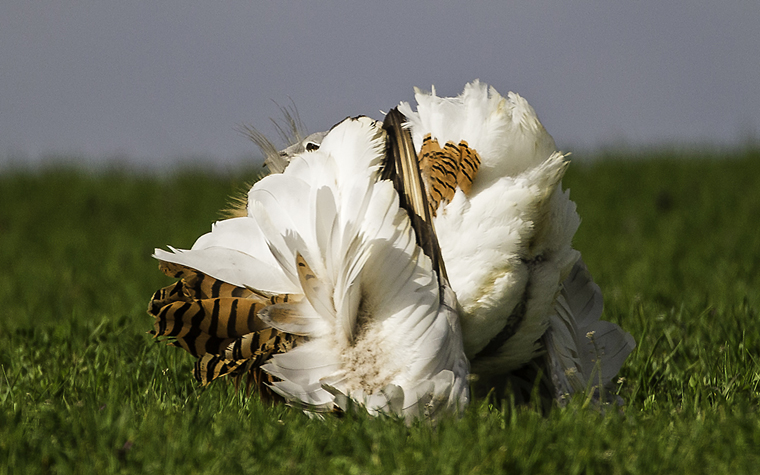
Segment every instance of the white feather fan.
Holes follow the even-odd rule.
[[[257,294],[293,294],[305,297],[269,306],[257,314],[265,323],[283,332],[306,337],[290,351],[273,356],[263,369],[276,378],[271,389],[293,404],[319,412],[358,403],[374,415],[379,412],[400,414],[408,419],[464,408],[468,400],[468,363],[464,355],[454,293],[441,286],[430,259],[420,250],[406,210],[399,207],[399,197],[391,182],[378,177],[386,149],[386,134],[376,122],[364,117],[342,121],[325,136],[318,150],[296,154],[283,174],[268,175],[253,186],[248,195],[248,216],[220,221],[189,250],[154,251],[158,260],[187,266],[226,283],[257,290]]]

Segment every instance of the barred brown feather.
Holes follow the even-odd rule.
[[[239,287],[219,280],[185,266],[161,261],[159,267],[166,275],[180,280],[155,292],[149,303],[148,313],[154,317],[154,328],[151,332],[155,338],[166,338],[171,345],[183,348],[198,359],[194,368],[194,377],[205,386],[216,378],[228,375],[235,376],[237,384],[245,373],[249,374],[249,384],[265,392],[264,396],[270,395],[270,391],[260,386],[270,381],[258,368],[274,354],[287,351],[302,339],[295,335],[286,334],[268,326],[257,316],[258,312],[271,305],[293,302],[299,300],[287,294],[271,296],[264,296],[250,289]]]
[[[465,194],[469,194],[471,190],[473,182],[477,174],[481,161],[477,151],[471,149],[466,141],[462,140],[459,144],[459,148],[461,156],[457,178],[457,184]]]
[[[194,367],[194,375],[198,381],[205,385],[217,378],[226,375],[241,376],[249,370],[256,370],[274,354],[286,352],[296,345],[301,338],[294,335],[283,333],[270,327],[260,331],[247,334],[235,340],[219,354],[206,354],[199,358]]]
[[[480,158],[475,150],[470,149],[466,141],[461,141],[457,146],[452,142],[447,142],[442,149],[438,141],[429,134],[424,137],[419,156],[419,164],[433,215],[435,216],[438,208],[442,202],[449,202],[454,196],[457,186],[466,194],[470,192],[472,184],[480,165]]]

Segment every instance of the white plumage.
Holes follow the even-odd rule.
[[[459,410],[468,404],[468,363],[479,378],[478,389],[504,388],[514,371],[535,363],[549,375],[554,398],[609,384],[635,345],[632,337],[614,324],[602,321],[602,296],[571,241],[581,221],[561,182],[568,164],[526,100],[513,92],[505,96],[475,80],[458,97],[446,98],[416,90],[417,107],[400,103],[418,155],[427,135],[451,149],[429,161],[422,173],[437,174],[437,193],[443,189],[433,222],[446,273],[420,248],[415,230],[393,184],[379,174],[389,141],[380,124],[367,118],[347,119],[326,132],[304,138],[290,120],[297,142],[280,153],[254,129],[251,136],[264,150],[273,173],[252,186],[241,217],[218,222],[188,250],[155,251],[156,258],[200,273],[154,294],[149,312],[156,317],[156,335],[181,339],[181,346],[200,358],[195,373],[205,383],[223,374],[237,374],[272,357],[262,368],[273,377],[272,389],[292,404],[318,412],[360,404],[371,413],[396,413],[408,419]],[[236,287],[218,294],[262,299],[247,334],[214,332],[182,317],[184,305],[202,293],[205,301],[192,308],[211,329],[213,317],[200,315],[217,294],[202,292],[203,275]],[[239,318],[229,301],[228,327]],[[268,339],[257,353],[262,326]],[[285,344],[278,344],[277,331],[289,336]],[[447,160],[459,153],[460,163],[452,166]],[[252,354],[239,357],[243,342]]]
[[[387,412],[410,418],[465,408],[468,400],[468,364],[463,351],[461,332],[456,311],[456,298],[445,282],[441,286],[430,259],[418,246],[407,212],[399,206],[399,197],[390,180],[380,180],[379,169],[386,152],[386,135],[378,123],[367,118],[343,120],[325,136],[318,150],[296,154],[283,174],[269,175],[255,184],[248,194],[248,216],[220,221],[189,250],[154,251],[156,259],[186,266],[219,280],[265,294],[294,294],[291,302],[267,306],[257,317],[281,332],[305,336],[306,340],[286,353],[277,354],[262,368],[279,380],[273,383],[273,390],[292,403],[317,412],[348,407],[352,402],[364,406],[370,413]]]
[[[451,284],[463,309],[461,317],[465,351],[471,362],[473,372],[490,381],[524,365],[547,350],[556,390],[560,393],[580,390],[591,380],[593,365],[589,365],[589,344],[594,351],[594,360],[600,360],[605,385],[612,378],[635,345],[630,335],[611,323],[598,321],[601,314],[601,295],[579,258],[581,253],[572,248],[572,237],[581,223],[568,191],[561,190],[561,181],[568,163],[525,99],[511,92],[504,98],[493,88],[475,81],[466,86],[461,96],[445,99],[416,89],[417,110],[402,102],[398,109],[408,118],[417,151],[427,133],[442,143],[464,141],[480,155],[481,165],[467,196],[459,188],[450,202],[440,204],[435,225]],[[585,338],[586,332],[598,327],[604,328],[604,339],[598,334],[594,343]],[[598,305],[585,307],[586,298],[598,301]],[[567,279],[576,264],[582,271],[573,272],[574,280]],[[561,377],[566,373],[572,375],[572,383]]]
[[[567,191],[561,190],[561,180],[568,164],[526,100],[511,91],[505,99],[495,89],[477,81],[467,84],[460,97],[446,98],[416,90],[417,110],[407,103],[400,103],[399,110],[407,117],[418,154],[427,134],[442,144],[464,142],[480,156],[480,167],[468,193],[457,189],[451,201],[441,201],[434,223],[452,287],[463,310],[461,316],[464,348],[474,371],[488,384],[498,384],[504,376],[543,355],[544,369],[549,370],[556,397],[610,383],[635,345],[633,338],[616,325],[602,321],[602,295],[571,242],[581,221]],[[285,153],[281,167],[285,167],[289,154]]]

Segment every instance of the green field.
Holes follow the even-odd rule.
[[[253,170],[222,176],[197,170],[151,178],[148,174],[113,171],[85,172],[72,167],[49,166],[37,171],[0,170],[0,473],[423,473],[438,474],[483,473],[758,473],[760,462],[760,150],[687,160],[666,154],[611,158],[572,165],[565,180],[583,220],[575,242],[605,296],[605,317],[633,333],[638,345],[621,371],[618,391],[628,402],[625,408],[585,409],[581,397],[545,416],[533,409],[477,399],[461,418],[444,420],[435,428],[421,423],[408,428],[401,420],[353,415],[315,420],[285,406],[265,406],[255,395],[247,399],[223,382],[202,391],[191,377],[192,358],[183,352],[152,341],[146,333],[153,325],[145,310],[153,290],[170,283],[150,255],[155,246],[187,247],[217,219],[228,198],[254,177]]]

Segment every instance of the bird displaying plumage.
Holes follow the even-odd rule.
[[[409,133],[400,126],[401,115],[394,112],[383,125],[366,117],[344,120],[324,135],[318,146],[293,153],[284,172],[263,177],[248,192],[247,215],[217,222],[209,233],[200,237],[189,250],[154,251],[163,271],[182,280],[155,293],[148,310],[155,318],[154,333],[198,357],[194,375],[204,383],[227,374],[250,373],[258,387],[309,411],[331,411],[357,405],[372,413],[398,414],[409,420],[462,410],[468,403],[468,363],[463,350],[455,295],[446,277]]]
[[[571,242],[581,220],[561,181],[569,163],[525,99],[511,92],[505,97],[476,79],[456,98],[415,90],[416,108],[403,102],[379,123],[365,117],[345,120],[328,131],[307,136],[290,113],[286,113],[291,144],[281,152],[253,128],[247,131],[265,154],[271,174],[255,184],[230,219],[218,222],[188,250],[155,251],[162,270],[180,281],[155,293],[148,310],[155,318],[154,333],[196,356],[195,377],[205,384],[227,374],[239,378],[246,373],[264,397],[278,398],[312,411],[344,410],[355,403],[373,413],[399,413],[408,420],[463,408],[469,399],[467,387],[468,363],[479,394],[511,387],[529,394],[539,374],[543,393],[562,403],[572,393],[602,395],[636,344],[631,336],[615,324],[602,320],[603,296]]]

